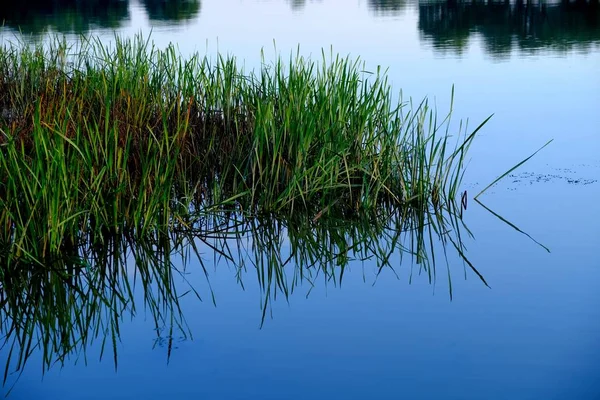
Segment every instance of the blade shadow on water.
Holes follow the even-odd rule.
[[[518,232],[526,236],[536,244],[541,247],[549,253],[551,252],[550,249],[539,242],[526,232],[522,230],[514,224],[509,221],[497,213],[492,210],[481,202],[479,199],[475,198],[474,201],[476,202],[487,211],[492,214],[492,215]]]

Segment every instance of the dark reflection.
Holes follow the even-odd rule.
[[[143,0],[142,2],[150,19],[154,21],[163,21],[171,23],[190,20],[196,17],[200,12],[201,8],[201,4],[200,0]]]
[[[488,52],[499,57],[507,55],[514,49],[530,52],[546,48],[564,52],[572,49],[587,50],[600,42],[600,9],[598,0],[589,0],[563,1],[559,3],[512,1],[470,1],[450,0],[441,2],[419,2],[419,29],[426,41],[430,41],[435,49],[450,50],[460,53],[467,47],[469,39],[476,35],[480,35]]]
[[[278,298],[287,299],[298,290],[307,296],[315,285],[340,285],[348,265],[355,260],[366,261],[380,273],[384,268],[397,272],[402,268],[409,279],[426,279],[433,283],[437,277],[435,259],[443,266],[442,279],[450,279],[451,272],[463,276],[465,267],[485,281],[465,257],[460,234],[469,231],[461,224],[461,205],[447,209],[413,208],[384,212],[373,218],[352,220],[332,218],[315,219],[303,214],[292,220],[279,220],[268,217],[245,219],[235,212],[195,217],[191,220],[178,220],[165,232],[154,231],[141,237],[134,232],[111,234],[93,240],[84,234],[75,243],[67,241],[60,256],[42,259],[32,256],[35,252],[20,251],[16,243],[0,242],[0,349],[8,357],[4,384],[8,387],[23,370],[29,357],[37,351],[43,355],[43,370],[85,357],[87,350],[92,344],[117,365],[118,359],[117,349],[123,320],[142,310],[152,316],[156,332],[155,346],[166,349],[168,358],[175,345],[190,335],[180,305],[180,299],[191,295],[207,301],[214,299],[208,278],[206,260],[229,264],[233,279],[238,279],[241,287],[256,279],[262,294],[262,316],[256,315],[257,324],[271,315],[271,303]],[[457,250],[461,268],[453,271],[445,257],[449,249]],[[207,284],[200,290],[198,274],[205,276]],[[187,283],[187,276],[193,276],[194,285]]]
[[[57,0],[53,1],[37,0],[5,1],[0,8],[0,21],[6,26],[27,33],[41,33],[50,29],[63,33],[82,33],[97,28],[117,28],[129,19],[128,0]]]
[[[369,9],[373,11],[376,15],[393,15],[407,8],[407,0],[369,0],[368,5]]]
[[[52,30],[64,33],[86,33],[94,29],[114,29],[118,28],[130,20],[129,7],[129,0],[56,0],[52,1],[34,0],[23,0],[25,1],[4,2],[0,8],[0,24],[12,29],[27,34],[37,34]],[[143,0],[142,4],[151,21],[162,21],[174,24],[193,19],[201,12],[201,0]]]
[[[292,10],[297,11],[304,9],[304,8],[306,4],[306,0],[288,0],[289,3]]]
[[[293,12],[298,12],[303,11],[306,5],[307,4],[307,0],[286,0]],[[321,3],[324,1],[322,0],[309,0],[308,2],[311,3]]]

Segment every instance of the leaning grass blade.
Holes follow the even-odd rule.
[[[482,194],[495,184],[500,180],[522,165],[551,143],[554,139],[551,139],[545,144],[532,154],[511,168],[503,174],[497,178],[474,197],[475,200]]]

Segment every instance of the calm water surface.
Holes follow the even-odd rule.
[[[550,249],[549,253],[471,200],[464,219],[476,238],[465,241],[470,259],[484,275],[491,288],[487,288],[472,274],[465,275],[457,256],[449,254],[454,297],[450,302],[446,276],[431,285],[425,276],[414,275],[409,285],[410,265],[396,261],[398,277],[388,270],[377,277],[374,265],[356,263],[346,272],[341,286],[317,280],[314,287],[300,286],[289,298],[276,300],[261,329],[261,293],[251,270],[243,276],[244,290],[230,267],[208,268],[217,304],[185,297],[182,305],[194,339],[178,340],[167,364],[168,347],[157,336],[150,318],[142,313],[123,322],[117,373],[110,355],[98,362],[99,346],[89,349],[87,360],[52,369],[42,377],[35,354],[11,394],[12,399],[255,399],[600,399],[600,383],[600,106],[600,8],[597,1],[556,2],[368,1],[124,1],[54,2],[22,1],[0,9],[0,38],[10,40],[20,27],[30,40],[41,40],[47,33],[60,32],[72,36],[90,32],[111,41],[115,31],[126,36],[151,33],[157,47],[175,43],[183,54],[221,52],[235,55],[249,69],[260,65],[262,49],[267,59],[294,51],[320,58],[321,48],[363,59],[369,68],[386,67],[394,88],[417,101],[428,95],[442,113],[448,111],[452,84],[455,88],[454,119],[468,119],[473,128],[490,114],[495,114],[473,146],[463,188],[471,197],[502,173],[553,138],[552,144],[481,197],[482,202]],[[199,268],[192,268],[188,280],[204,289],[206,280]],[[207,261],[213,260],[208,249],[204,249]]]

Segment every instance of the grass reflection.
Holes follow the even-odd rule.
[[[173,278],[174,270],[170,261],[175,249],[180,248],[179,239],[156,233],[145,236],[144,240],[135,241],[130,235],[121,235],[108,238],[102,243],[82,241],[76,246],[65,248],[61,257],[38,259],[16,255],[3,247],[0,261],[2,266],[0,281],[1,332],[3,337],[2,352],[8,355],[4,378],[5,384],[10,371],[22,371],[29,357],[37,350],[43,355],[43,372],[56,363],[62,364],[72,357],[86,359],[86,349],[96,341],[100,341],[101,353],[109,352],[117,367],[117,345],[120,335],[120,323],[126,315],[136,315],[137,307],[144,307],[152,316],[157,327],[171,325],[185,331],[185,323],[178,305],[177,293]],[[136,286],[140,287],[144,294],[143,304],[136,304],[134,297]]]
[[[341,285],[348,266],[355,261],[367,261],[381,272],[385,269],[395,272],[403,265],[422,275],[432,283],[438,278],[437,264],[446,266],[442,276],[447,277],[452,294],[450,267],[446,259],[446,247],[457,248],[459,256],[465,256],[460,234],[468,234],[456,209],[436,210],[425,208],[382,209],[375,217],[350,220],[333,216],[316,221],[303,214],[282,220],[274,217],[244,218],[237,213],[208,214],[173,226],[171,230],[147,232],[141,236],[133,232],[111,235],[100,241],[89,236],[70,247],[66,246],[60,256],[41,259],[16,254],[3,247],[1,253],[0,292],[2,352],[7,355],[4,382],[10,381],[9,376],[22,372],[32,354],[39,351],[43,356],[43,370],[75,360],[87,358],[87,349],[94,344],[100,347],[101,356],[110,357],[117,368],[121,325],[124,318],[135,316],[142,309],[151,316],[157,333],[157,340],[171,352],[174,332],[190,335],[180,304],[181,297],[188,295],[215,302],[207,271],[216,263],[227,264],[235,269],[241,286],[252,284],[246,277],[255,273],[262,296],[262,322],[270,315],[272,303],[279,298],[286,300],[300,287],[309,288],[322,284]],[[206,292],[202,293],[186,279],[189,268],[204,272],[208,283]],[[485,281],[466,258],[464,264]],[[210,262],[203,257],[208,250],[214,257]]]

